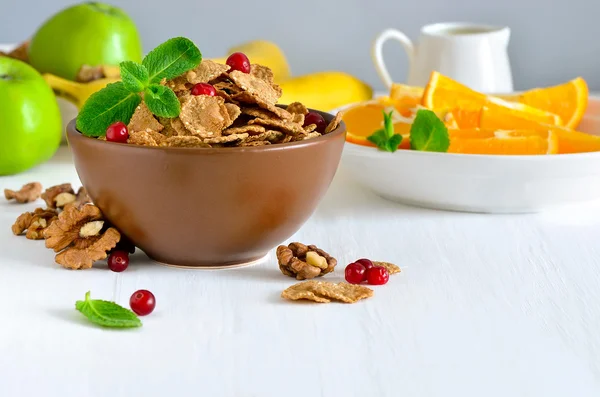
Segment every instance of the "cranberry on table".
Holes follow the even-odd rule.
[[[358,263],[364,266],[367,271],[371,268],[375,266],[374,265],[371,260],[364,258],[356,261],[354,262],[357,263]]]
[[[203,95],[208,96],[214,96],[217,94],[216,90],[211,84],[205,83],[198,83],[193,86],[191,90],[191,94],[197,96]]]
[[[112,124],[107,128],[106,135],[106,140],[112,142],[126,143],[129,136],[127,126],[123,122],[119,121]]]
[[[138,290],[131,295],[130,302],[130,306],[132,310],[138,315],[143,316],[150,314],[154,309],[156,304],[154,295],[150,291],[146,290]]]
[[[115,250],[109,255],[108,260],[108,266],[111,271],[116,272],[121,272],[127,269],[129,262],[129,256],[128,252],[121,250]]]
[[[353,284],[359,284],[365,280],[365,272],[366,272],[365,268],[362,264],[358,263],[351,263],[345,267],[345,278],[348,283]]]
[[[385,267],[378,266],[374,266],[366,272],[368,284],[373,285],[383,285],[387,283],[389,279],[389,273]]]
[[[324,133],[327,126],[327,124],[323,117],[319,113],[310,111],[305,117],[304,124],[305,127],[311,124],[315,124],[316,126],[316,131],[320,133]]]
[[[231,70],[236,70],[247,74],[250,73],[251,67],[250,62],[247,56],[243,53],[239,52],[235,52],[228,57],[226,61],[226,65],[230,66]]]

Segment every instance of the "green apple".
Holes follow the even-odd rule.
[[[29,49],[30,64],[42,73],[50,73],[66,79],[74,80],[78,71],[82,65],[96,66],[101,65],[118,65],[121,61],[129,60],[140,62],[142,58],[142,48],[140,38],[136,27],[132,20],[120,9],[110,5],[94,2],[87,2],[64,9],[45,22],[32,37]]]
[[[62,123],[59,108],[54,93],[41,75],[29,65],[18,60],[7,57],[0,57],[0,175],[7,175],[21,172],[49,159],[56,151],[60,144],[62,133]]]

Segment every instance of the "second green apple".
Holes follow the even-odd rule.
[[[125,60],[140,62],[142,58],[142,46],[136,26],[128,15],[119,8],[106,4],[94,2],[89,2],[76,5],[65,9],[56,14],[44,23],[32,37],[29,49],[29,55],[30,63],[41,73],[50,73],[73,81],[82,65],[116,65]]]

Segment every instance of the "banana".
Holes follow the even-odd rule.
[[[88,98],[94,93],[105,87],[108,84],[120,81],[120,78],[116,77],[109,77],[97,80],[87,83],[81,83],[69,80],[50,74],[44,74],[43,76],[46,81],[58,96],[66,98],[73,103],[80,109]]]
[[[300,102],[310,108],[327,111],[334,109],[347,104],[371,99],[373,94],[372,88],[358,79],[346,73],[333,71],[325,71],[292,78],[281,83],[280,84],[283,94],[279,101],[280,103],[287,104],[294,102]]]

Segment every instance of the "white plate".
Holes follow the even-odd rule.
[[[390,153],[346,142],[341,164],[358,182],[378,195],[391,200],[407,204],[437,209],[489,213],[516,213],[537,212],[556,207],[600,200],[600,152],[541,156],[478,155],[423,152],[404,150]],[[600,136],[600,97],[590,97],[587,112],[578,130]]]

